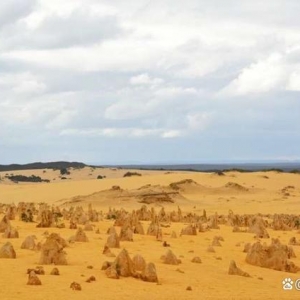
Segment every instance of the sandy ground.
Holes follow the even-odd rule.
[[[112,225],[112,221],[106,220],[93,224],[100,229],[100,235],[94,232],[86,232],[89,239],[89,243],[73,243],[66,249],[69,266],[58,266],[61,276],[49,276],[52,266],[44,266],[47,275],[41,275],[42,286],[27,286],[26,268],[34,268],[38,263],[40,252],[19,249],[26,235],[35,234],[38,240],[42,240],[45,229],[39,228],[33,223],[23,223],[17,219],[11,224],[19,230],[20,239],[10,239],[17,253],[17,259],[0,259],[0,299],[69,299],[152,299],[296,299],[300,297],[300,290],[283,291],[282,280],[288,276],[294,280],[300,277],[300,273],[293,274],[266,269],[250,265],[245,262],[244,243],[256,241],[251,233],[233,233],[231,227],[222,225],[219,230],[213,230],[193,236],[178,236],[185,223],[172,223],[170,228],[163,228],[163,237],[171,246],[172,251],[182,260],[182,265],[172,266],[163,264],[159,258],[167,251],[153,236],[134,235],[134,242],[121,242],[121,249],[111,249],[116,254],[125,247],[131,255],[140,254],[149,262],[155,262],[160,284],[148,283],[131,278],[122,278],[118,280],[108,279],[101,269],[102,263],[109,259],[101,253],[107,238],[106,230]],[[270,172],[242,173],[227,173],[223,176],[207,173],[172,172],[144,171],[141,177],[123,178],[125,170],[99,169],[92,171],[85,169],[80,171],[71,171],[70,180],[60,180],[58,171],[49,170],[9,172],[15,174],[38,175],[46,179],[57,179],[50,183],[28,184],[11,184],[5,180],[0,183],[0,203],[43,202],[59,205],[81,194],[83,199],[79,204],[85,207],[90,203],[98,210],[108,211],[108,206],[130,210],[138,208],[142,205],[133,199],[127,200],[113,199],[109,202],[101,196],[97,197],[86,196],[112,188],[115,184],[126,190],[137,189],[147,184],[165,186],[177,181],[189,178],[200,184],[201,188],[187,190],[181,193],[188,200],[179,202],[183,213],[194,212],[201,214],[204,208],[209,215],[214,213],[227,214],[230,208],[235,213],[280,213],[299,214],[300,175]],[[274,231],[267,229],[272,237],[278,237],[282,243],[287,244],[289,239],[293,236],[300,240],[300,234],[295,231]],[[251,278],[228,275],[228,265],[233,258],[239,267],[250,274]],[[205,251],[215,235],[221,235],[224,239],[221,247],[215,247],[216,253],[209,253]],[[74,234],[74,230],[49,228],[49,232],[57,232],[67,239]],[[247,193],[223,187],[229,182],[237,183],[248,189]],[[293,246],[296,256],[291,260],[300,267],[300,246]],[[82,285],[82,291],[72,291],[69,287],[74,280]],[[202,264],[193,264],[190,259],[198,255],[202,259]],[[165,205],[166,210],[177,210],[177,203]],[[84,282],[91,274],[98,279],[93,283]],[[293,186],[288,195],[284,195],[282,189],[287,186]],[[178,239],[171,239],[170,235],[173,230],[177,233]],[[0,237],[0,247],[7,242],[6,238]],[[100,174],[108,178],[101,180],[94,179]],[[187,291],[186,286],[191,286],[193,291]],[[160,210],[160,205],[156,205],[156,211]],[[94,269],[88,269],[87,265],[92,265]],[[143,221],[146,230],[148,223]],[[268,244],[271,239],[264,239]]]

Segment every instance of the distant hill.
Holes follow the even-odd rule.
[[[21,170],[42,169],[53,169],[74,168],[83,168],[87,166],[86,164],[78,162],[73,162],[59,161],[57,162],[45,162],[47,163],[38,162],[26,164],[18,164],[4,165],[0,165],[0,171],[8,171]]]

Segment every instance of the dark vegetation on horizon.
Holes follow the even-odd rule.
[[[12,181],[16,183],[21,182],[50,182],[50,181],[46,179],[42,179],[41,177],[33,175],[29,176],[19,175],[8,175],[4,177],[6,177]]]
[[[126,170],[130,169],[141,170],[149,170],[172,171],[185,171],[196,172],[219,173],[220,176],[223,173],[232,171],[244,173],[251,172],[267,172],[272,171],[280,173],[283,172],[287,173],[300,174],[300,162],[286,163],[277,162],[273,163],[230,163],[210,164],[187,164],[159,165],[127,165],[105,166],[108,167],[115,167]]]
[[[167,168],[137,168],[139,167],[133,168],[131,167],[130,169],[142,170],[147,171],[151,170],[166,171],[181,171],[196,172],[211,173],[215,173],[221,176],[225,174],[223,173],[230,172],[250,173],[257,172],[271,172],[271,171],[279,173],[287,173],[300,174],[300,168],[298,169],[289,170],[285,170],[277,168],[263,169],[256,169],[252,170],[248,169],[233,168],[225,169],[213,169],[201,170],[189,168],[171,168],[173,169]],[[120,167],[120,169],[128,169],[125,167]]]
[[[219,173],[220,176],[223,173],[232,171],[245,173],[250,172],[266,172],[270,171],[291,173],[296,174],[300,174],[300,163],[289,163],[259,164],[254,163],[244,164],[209,164],[169,165],[113,165],[103,166],[89,165],[79,162],[73,162],[60,161],[56,162],[48,162],[44,163],[40,162],[25,164],[0,165],[0,171],[28,170],[33,169],[49,169],[60,170],[63,174],[60,175],[68,175],[68,168],[73,168],[78,169],[86,167],[97,168],[117,168],[126,170],[130,169],[139,170],[150,170],[173,171],[207,172],[208,173]]]
[[[4,165],[0,165],[0,171],[8,171],[23,170],[44,169],[53,169],[57,170],[71,168],[83,168],[87,166],[86,164],[78,162],[73,162],[60,161],[56,162],[45,162],[47,163],[38,162],[26,164],[16,164]]]

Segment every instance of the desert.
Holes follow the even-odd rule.
[[[12,171],[8,173],[39,176],[50,181],[46,183],[17,183],[5,178],[7,172],[1,172],[0,191],[1,214],[0,223],[1,299],[65,299],[71,297],[75,299],[134,299],[176,299],[295,299],[299,293],[296,289],[286,292],[282,287],[282,281],[289,277],[295,282],[300,269],[300,246],[298,203],[300,192],[299,175],[275,171],[263,172],[246,172],[230,171],[219,174],[215,172],[162,171],[130,170],[140,175],[124,176],[128,170],[105,168],[93,168],[86,167],[79,169],[69,169],[68,179],[62,180],[58,169]],[[23,217],[30,211],[32,215],[30,220]],[[105,178],[97,179],[99,174]]]
[[[186,300],[193,299],[230,300],[300,299],[300,0],[226,0],[163,0],[5,0],[0,4],[0,300]]]

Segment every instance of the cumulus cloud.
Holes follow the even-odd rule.
[[[287,72],[285,64],[284,64],[282,55],[278,54],[272,54],[267,59],[259,61],[250,65],[249,67],[244,68],[236,79],[234,79],[224,91],[230,95],[246,95],[250,93],[263,93],[271,91],[276,88],[283,86],[282,82],[283,83],[286,77],[286,72]]]
[[[25,17],[32,13],[36,6],[37,1],[35,0],[11,0],[9,1],[5,1],[1,3],[0,12],[0,30],[3,30],[3,27],[12,24]]]
[[[66,129],[61,131],[60,134],[62,136],[74,136],[95,137],[100,136],[112,138],[118,137],[121,138],[145,138],[151,136],[165,138],[175,138],[181,136],[183,133],[178,130],[154,129],[132,128],[99,128],[79,129],[75,129]]]
[[[299,1],[268,0],[264,1],[255,0],[251,2],[228,0],[225,6],[223,0],[208,1],[200,0],[181,1],[177,0],[155,1],[142,0],[116,1],[100,0],[11,0],[2,4],[0,8],[0,144],[3,148],[28,145],[28,149],[22,160],[27,161],[30,157],[30,144],[48,149],[41,158],[60,158],[61,152],[70,157],[99,162],[99,157],[112,162],[111,154],[123,161],[137,157],[142,161],[143,157],[165,161],[168,153],[179,159],[184,153],[187,160],[194,161],[200,158],[243,157],[261,156],[270,157],[294,157],[299,148],[283,146],[300,143],[297,129],[300,125],[299,117],[300,65]],[[14,162],[16,155],[10,157],[11,150],[5,150],[4,160]],[[249,148],[256,142],[261,145],[262,153]],[[232,144],[239,145],[235,153],[231,150]],[[280,145],[275,142],[284,139]],[[222,142],[222,149],[216,145]],[[114,149],[123,149],[121,153]]]
[[[32,22],[33,17],[29,15],[29,21],[26,19],[16,25],[17,28],[12,28],[2,33],[2,38],[6,39],[5,47],[11,49],[33,49],[68,48],[81,45],[85,47],[91,44],[100,44],[103,40],[116,38],[122,32],[116,19],[114,16],[99,16],[93,12],[81,9],[73,11],[69,16],[52,15],[34,15],[35,23]],[[16,31],[17,34],[11,35],[12,31]]]
[[[213,120],[213,117],[214,113],[212,112],[197,112],[199,113],[194,113],[187,115],[188,128],[193,129],[191,130],[201,131],[205,130]]]
[[[287,85],[287,90],[294,91],[300,91],[300,70],[298,71],[294,71],[290,76]]]
[[[130,79],[130,83],[133,85],[153,85],[155,86],[163,83],[164,81],[163,79],[159,78],[152,78],[146,73],[144,73],[139,75],[131,77]]]
[[[25,94],[37,94],[45,92],[46,88],[46,84],[41,80],[29,72],[23,72],[21,73],[7,73],[1,74],[0,72],[0,86],[2,89],[8,89],[12,90],[10,91],[15,93],[24,95]]]

